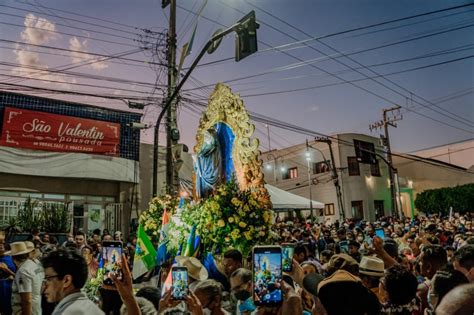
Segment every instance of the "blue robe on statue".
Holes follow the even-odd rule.
[[[211,129],[205,132],[203,144],[200,151],[194,161],[194,165],[196,176],[196,191],[198,198],[205,198],[209,196],[221,181],[222,171],[221,152],[218,137],[215,130]]]

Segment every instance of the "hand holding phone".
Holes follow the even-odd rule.
[[[189,293],[188,280],[188,271],[186,267],[182,267],[174,266],[176,267],[172,267],[171,274],[172,272],[172,298],[175,300],[186,300]]]
[[[256,246],[253,250],[253,296],[255,305],[260,306],[277,306],[281,304],[283,300],[282,287],[282,248],[279,246]]]
[[[121,268],[123,256],[122,242],[118,241],[102,241],[102,257],[104,272],[103,280],[104,284],[109,285],[113,285],[114,283],[111,275],[115,275],[115,278],[121,281],[123,276]]]

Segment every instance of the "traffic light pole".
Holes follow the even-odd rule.
[[[165,114],[170,109],[172,104],[175,104],[177,95],[195,68],[206,52],[211,46],[215,42],[232,32],[238,29],[241,23],[236,23],[236,24],[223,31],[219,33],[214,35],[206,44],[201,51],[179,83],[172,91],[171,95],[167,97],[166,102],[163,107],[157,119],[154,129],[154,145],[153,168],[153,173],[152,194],[155,198],[158,194],[157,188],[158,178],[158,160],[159,138],[159,130],[161,122]],[[167,154],[167,159],[172,158],[171,154]],[[175,2],[175,0],[172,0],[171,4]]]

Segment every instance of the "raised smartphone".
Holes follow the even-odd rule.
[[[113,281],[110,274],[115,274],[118,280],[122,280],[122,271],[120,267],[122,263],[123,244],[119,241],[102,241],[102,258],[104,271],[103,278],[103,283],[109,285],[113,285]]]
[[[282,274],[282,248],[279,246],[256,246],[253,250],[253,296],[254,304],[258,306],[270,306],[281,305],[283,297],[281,288]]]
[[[172,298],[175,300],[185,300],[188,294],[189,287],[188,286],[188,271],[186,267],[182,267],[174,266],[176,267],[172,267],[171,274],[172,272]]]
[[[375,231],[375,235],[383,239],[385,238],[385,233],[383,228],[376,228]]]

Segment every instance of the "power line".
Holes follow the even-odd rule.
[[[62,54],[49,52],[37,50],[22,48],[23,51],[31,52],[36,53],[49,55],[65,57],[69,58],[72,56],[69,54]],[[124,65],[138,67],[142,67],[149,68],[149,67],[145,65],[126,63],[127,62],[108,61],[110,63]],[[10,47],[0,46],[0,49],[3,49],[11,51],[13,49]],[[87,60],[91,58],[76,56],[75,56],[75,58]]]
[[[296,62],[288,65],[276,67],[256,74],[240,77],[233,79],[222,81],[225,83],[235,82],[261,76],[278,72],[283,71],[291,70],[300,67],[315,63],[317,63],[333,58],[337,58],[342,57],[342,53],[338,54],[310,59],[302,62]],[[377,67],[404,62],[426,58],[433,57],[450,53],[454,53],[472,49],[472,48],[467,49],[462,49],[456,50],[458,48],[453,48],[448,50],[442,50],[438,52],[432,52],[424,55],[392,61],[369,65],[365,66],[368,67]],[[352,70],[343,70],[333,73],[336,74],[343,74],[352,71]],[[350,53],[346,53],[347,56],[358,54],[358,51]],[[304,76],[300,76],[301,78],[310,76],[314,75],[306,75]],[[207,87],[213,86],[213,83],[208,85],[204,85]],[[186,89],[183,91],[191,91],[195,89]],[[473,43],[469,45],[465,45],[470,47],[474,45]],[[362,69],[365,67],[354,68],[357,69]],[[466,46],[460,46],[459,48]],[[333,76],[332,74],[327,76]]]
[[[41,8],[47,9],[59,12],[65,13],[76,16],[85,17],[94,20],[105,22],[111,24],[125,27],[130,28],[136,30],[144,30],[137,27],[114,21],[104,19],[90,16],[77,13],[69,11],[59,9],[45,6],[44,5],[40,5]],[[118,29],[103,25],[90,23],[91,22],[85,22],[76,19],[68,18],[69,20],[77,22],[82,23],[88,24],[104,28],[106,28],[118,31],[137,35],[136,34],[128,31]],[[4,5],[0,5],[5,7],[28,12],[41,13],[21,8],[10,6]],[[17,1],[17,2],[31,6],[36,7],[36,6],[30,3],[26,2]]]
[[[372,69],[364,65],[353,58],[350,57],[333,47],[325,43],[321,39],[316,41],[320,43],[359,65],[371,72],[382,77],[384,79],[401,89],[413,95],[414,95],[433,106],[434,106],[444,111],[457,118],[450,117],[441,112],[421,103],[416,102],[425,108],[427,108],[443,116],[454,120],[467,125],[470,127],[474,126],[472,122],[437,105],[428,101],[422,97],[409,90],[397,83],[392,80],[388,79],[384,76]],[[280,18],[253,4],[249,4],[252,6],[260,10],[288,26],[298,31],[307,36],[311,36],[309,34],[293,25]],[[370,78],[367,75],[339,60],[329,57],[333,60],[347,67],[368,78]],[[370,79],[397,94],[401,96],[406,97],[405,95],[401,93],[374,79]],[[298,39],[296,38],[279,30],[279,32],[284,34],[294,39]],[[325,55],[327,54],[313,47],[311,48]],[[412,112],[417,112],[412,109],[406,108],[405,106],[405,110]]]
[[[83,31],[96,33],[103,34],[109,36],[135,41],[135,39],[133,38],[123,36],[109,33],[97,30],[94,30],[82,28],[76,26],[72,26],[55,22],[54,23],[54,24],[60,26],[68,28],[73,28],[77,30],[81,30]],[[35,20],[35,18],[30,18],[26,16],[16,15],[17,14],[4,13],[0,12],[0,15],[4,15],[9,16],[21,18],[27,20],[25,19]],[[44,15],[48,15],[50,14],[37,12],[40,14]],[[23,26],[25,25],[21,26],[27,28],[31,26]],[[48,31],[50,30],[46,30],[44,31]]]
[[[147,98],[129,95],[117,95],[97,94],[79,91],[68,90],[64,90],[48,88],[44,88],[26,85],[22,85],[18,84],[0,82],[0,85],[11,87],[23,90],[44,91],[53,93],[58,94],[64,94],[82,96],[87,96],[107,99],[122,100],[126,99],[133,100],[149,100],[149,97]],[[156,99],[157,101],[160,100],[161,102],[161,99]]]
[[[147,94],[148,96],[149,92],[147,91],[143,91],[133,90],[122,88],[116,87],[112,87],[96,85],[81,83],[76,83],[65,81],[61,81],[49,79],[41,78],[26,78],[26,80],[33,80],[38,81],[55,83],[66,84],[73,86],[80,86],[97,88],[102,89],[118,90],[123,91],[132,92],[142,94]],[[19,79],[25,79],[25,77],[24,76],[20,76],[8,74],[0,74],[0,76],[5,77]],[[2,85],[5,82],[1,82]]]
[[[29,26],[26,28],[29,28],[36,29],[58,34],[77,37],[95,41],[105,42],[107,43],[125,46],[132,47],[136,47],[136,45],[129,44],[112,41],[104,39],[100,39],[81,35],[74,34],[63,32],[52,30],[47,30],[43,28],[33,26]],[[26,27],[24,25],[6,22],[0,22],[0,24],[17,27],[24,28]]]
[[[34,44],[29,43],[25,42],[8,40],[4,39],[0,39],[0,42],[3,42],[13,44],[26,45],[30,46],[35,47],[50,49],[62,51],[78,53],[83,54],[100,57],[110,57],[110,55],[99,54],[97,53],[87,52],[62,48],[44,45]],[[149,64],[162,66],[166,66],[166,64],[164,63],[160,63],[152,62],[144,60],[140,60],[120,57],[121,58],[117,58],[117,59],[129,61]],[[142,50],[137,50],[137,52],[138,52]]]
[[[306,43],[312,41],[323,39],[335,36],[371,28],[389,24],[403,21],[420,17],[439,13],[459,9],[465,7],[474,6],[474,3],[469,3],[463,5],[450,7],[442,9],[423,13],[405,17],[391,20],[383,22],[372,24],[366,26],[358,27],[351,29],[337,32],[321,36],[308,38],[308,39],[298,41],[280,46],[277,48],[283,48],[286,46]],[[225,3],[223,4],[232,8],[235,10],[236,9]]]
[[[354,147],[354,145],[352,142],[343,140],[338,138],[339,137],[329,135],[285,122],[260,114],[247,110],[252,120],[255,121],[268,124],[279,128],[288,130],[294,132],[307,135],[312,137],[317,136],[325,137],[343,145]],[[392,156],[395,156],[414,161],[420,162],[434,166],[448,168],[448,169],[460,171],[460,168],[428,161],[423,158],[418,158],[414,156],[401,154],[391,152]],[[206,107],[208,105],[188,99],[185,99],[189,102],[192,102],[202,107]],[[375,148],[376,151],[381,154],[387,154],[386,150]],[[469,172],[471,171],[463,169],[462,172]]]

